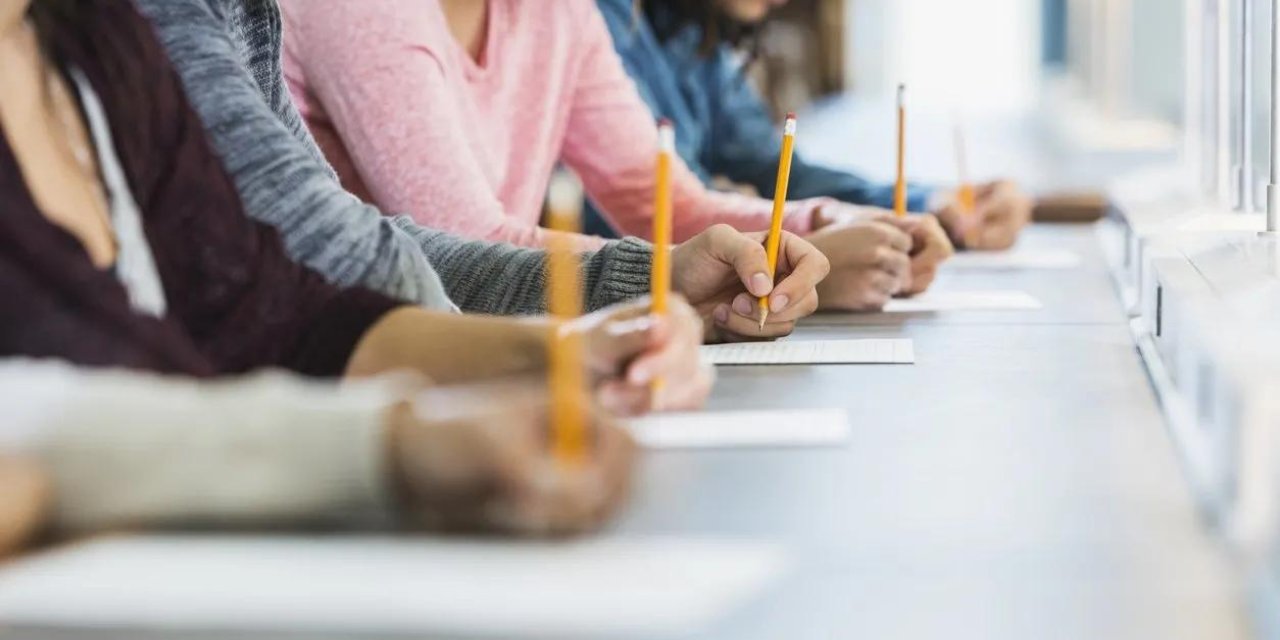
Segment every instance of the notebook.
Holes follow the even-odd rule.
[[[739,411],[672,414],[658,414],[630,421],[628,426],[640,446],[650,449],[768,448],[799,447],[835,447],[847,445],[850,437],[850,429],[846,412],[839,409],[806,409],[800,410]]]
[[[111,538],[79,544],[0,567],[0,620],[7,626],[249,632],[352,633],[551,638],[685,634],[702,629],[747,602],[782,571],[785,559],[779,548],[768,544],[712,538],[597,539],[565,542],[515,542],[383,537],[150,536]]]
[[[913,340],[907,339],[857,339],[853,340],[821,340],[805,341],[797,340],[709,345],[703,346],[701,352],[704,360],[717,365],[781,365],[804,364],[912,364],[915,360]]]
[[[949,291],[929,292],[910,298],[891,300],[883,309],[883,313],[920,313],[950,311],[1001,311],[1038,310],[1043,308],[1042,302],[1026,292],[1017,291],[989,290],[991,291]]]

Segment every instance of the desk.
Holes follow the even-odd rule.
[[[1039,313],[943,314],[900,321],[869,315],[856,330],[822,320],[802,328],[798,337],[901,336],[915,338],[918,362],[910,367],[722,368],[713,403],[718,408],[802,405],[847,407],[853,419],[853,445],[846,450],[665,453],[647,460],[634,507],[614,528],[627,533],[706,533],[767,538],[785,542],[797,557],[795,571],[757,606],[710,635],[715,638],[948,638],[1229,639],[1247,637],[1246,613],[1236,573],[1196,514],[1192,500],[1089,227],[1035,229],[1026,242],[1081,250],[1088,266],[1080,270],[983,275],[985,287],[1024,287],[1045,299],[1047,309]]]
[[[644,460],[633,506],[604,534],[711,534],[773,540],[789,547],[793,570],[756,603],[700,637],[729,640],[976,638],[984,639],[1233,640],[1248,634],[1240,577],[1198,517],[1090,227],[1039,227],[1024,242],[1079,250],[1086,258],[1081,270],[957,276],[963,285],[1026,289],[1045,300],[1043,312],[953,313],[909,317],[821,318],[802,327],[797,337],[904,336],[916,339],[918,363],[913,366],[736,367],[722,369],[712,407],[840,406],[852,414],[853,444],[840,450],[666,452]],[[167,637],[134,633],[24,634],[20,637],[48,640]]]

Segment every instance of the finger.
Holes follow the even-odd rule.
[[[601,525],[626,502],[631,490],[638,451],[635,441],[625,429],[604,425],[597,432],[597,459],[603,481],[604,491],[591,514],[591,526],[596,529]]]
[[[904,253],[911,251],[914,241],[911,235],[904,230],[887,225],[877,223],[878,228],[882,231],[884,243],[895,250]]]
[[[724,323],[717,323],[717,328],[729,333],[727,337],[732,337],[734,341],[769,339],[773,339],[786,336],[794,331],[794,322],[779,321],[771,317],[762,330],[758,323],[758,318],[748,318],[732,312]]]
[[[896,276],[900,276],[905,273],[909,273],[911,265],[911,259],[906,253],[881,247],[877,250],[876,265],[877,269],[887,272]]]
[[[670,340],[671,334],[670,323],[666,317],[647,315],[629,320],[607,322],[599,332],[599,338],[591,348],[591,361],[596,374],[606,376],[615,376],[621,374],[631,361],[648,351],[659,348]]]
[[[731,266],[746,289],[753,294],[759,296],[767,295],[773,288],[773,280],[769,275],[770,271],[765,247],[758,240],[743,234],[725,225],[716,225],[708,229],[708,236],[711,242],[708,251],[713,258]]]
[[[802,300],[815,290],[818,284],[828,276],[831,270],[831,264],[825,255],[811,244],[798,236],[785,232],[780,242],[779,271],[784,274],[770,295],[770,311],[784,312],[793,302]]]
[[[690,411],[700,409],[704,407],[714,384],[715,377],[714,366],[699,363],[695,374],[683,385],[664,387],[659,406],[662,411]]]
[[[599,386],[596,396],[601,407],[610,413],[621,416],[636,416],[648,413],[656,409],[652,390],[649,385],[636,385],[618,381],[608,381]]]

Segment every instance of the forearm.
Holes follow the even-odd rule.
[[[385,486],[383,416],[405,391],[402,384],[383,381],[337,387],[278,374],[261,375],[237,381],[210,383],[117,371],[86,371],[58,363],[24,362],[0,366],[0,387],[14,391],[16,413],[0,435],[0,449],[30,457],[48,474],[54,498],[49,520],[56,531],[73,532],[127,526],[227,526],[330,523],[369,517],[386,518],[388,501]]]
[[[553,326],[548,321],[531,318],[520,319],[461,315],[428,311],[411,307],[402,307],[386,315],[362,337],[348,363],[346,374],[350,379],[407,369],[423,374],[435,383],[448,384],[543,371]]]
[[[439,272],[450,297],[466,312],[506,315],[532,315],[545,312],[545,251],[521,248],[505,244],[463,239],[454,235],[421,227],[405,216],[394,220],[398,227],[411,237]],[[598,251],[584,254],[582,267],[586,308],[592,311],[646,294],[649,290],[649,277],[652,261],[652,247],[646,242],[632,237],[607,244]]]

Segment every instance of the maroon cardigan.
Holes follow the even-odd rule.
[[[98,93],[105,108],[124,171],[138,204],[168,302],[167,316],[158,320],[132,312],[125,291],[113,274],[94,268],[78,240],[46,219],[37,208],[6,138],[0,134],[0,355],[54,357],[86,365],[113,366],[204,376],[237,373],[274,366],[321,377],[340,375],[358,340],[384,314],[401,303],[364,289],[341,290],[287,257],[275,230],[247,218],[235,188],[204,135],[202,124],[189,106],[179,80],[150,27],[127,0],[82,0],[83,22],[62,27],[49,40],[62,65],[80,68]]]

